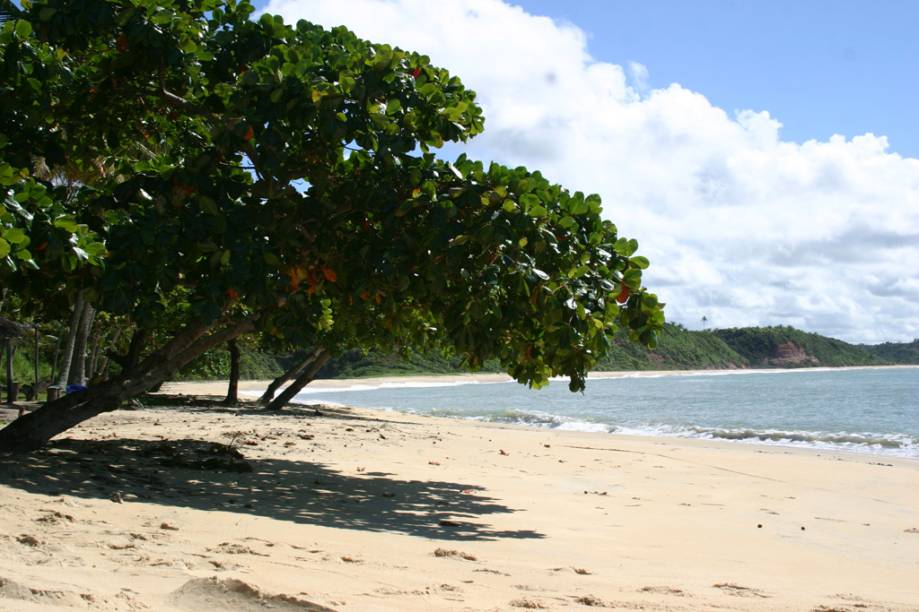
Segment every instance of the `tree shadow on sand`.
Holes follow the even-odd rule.
[[[322,417],[326,420],[343,420],[361,422],[400,424],[411,424],[411,421],[399,421],[390,414],[384,419],[356,414],[351,407],[325,403],[319,400],[302,403],[288,403],[283,410],[275,411],[268,410],[253,399],[241,399],[233,404],[226,404],[223,400],[215,399],[211,396],[157,393],[144,396],[141,401],[144,407],[158,409],[180,409],[185,412],[267,417],[292,417],[308,419],[315,417]]]
[[[436,539],[470,541],[509,538],[542,538],[543,534],[530,530],[495,530],[474,521],[484,516],[515,511],[481,494],[482,487],[457,482],[398,480],[378,471],[349,476],[319,464],[278,459],[248,459],[226,445],[194,440],[158,441],[119,439],[98,441],[65,439],[51,443],[47,448],[22,456],[0,456],[0,484],[34,493],[53,496],[68,495],[91,499],[109,499],[118,494],[123,500],[200,509],[228,511],[335,528],[402,533]]]

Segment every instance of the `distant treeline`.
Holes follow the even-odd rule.
[[[653,352],[629,342],[625,337],[617,338],[613,349],[597,370],[613,371],[758,368],[830,367],[874,365],[919,364],[919,339],[909,343],[887,343],[876,345],[858,345],[785,326],[718,329],[707,331],[691,331],[677,324],[666,324],[657,347]],[[465,371],[461,358],[433,353],[386,354],[353,350],[332,358],[319,373],[319,378],[341,378],[425,374],[447,374]],[[245,345],[242,350],[241,379],[270,379],[279,375],[299,358],[299,354],[273,355]],[[181,380],[210,380],[226,378],[229,372],[229,356],[227,350],[216,350],[205,354],[180,373]],[[14,362],[17,380],[29,380],[32,375],[31,353],[25,350],[17,352]],[[41,376],[47,376],[51,366],[42,359],[40,366]],[[501,371],[497,363],[486,363],[482,371]]]
[[[617,338],[613,350],[597,369],[610,371],[757,368],[834,367],[872,365],[919,364],[919,338],[910,343],[886,343],[878,345],[857,345],[786,326],[734,328],[692,332],[677,324],[666,324],[656,350],[648,350],[627,341],[625,337]],[[405,355],[351,351],[330,360],[320,373],[321,378],[343,378],[392,375],[430,374],[446,374],[464,371],[461,360],[456,356],[410,353]],[[295,360],[296,355],[275,356],[244,349],[242,363],[242,378],[267,379],[278,375]],[[216,351],[203,357],[182,373],[184,379],[215,379],[225,377],[230,366],[226,351]],[[487,363],[483,371],[500,371],[497,363]]]

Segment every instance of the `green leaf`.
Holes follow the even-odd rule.
[[[638,290],[641,285],[641,279],[642,275],[640,270],[634,269],[630,269],[625,272],[623,276],[623,283],[633,290]]]
[[[15,27],[15,32],[17,36],[21,39],[27,39],[32,32],[32,28],[31,24],[27,21],[23,20],[17,20]]]
[[[57,219],[53,222],[54,227],[58,228],[70,233],[74,233],[77,232],[79,226],[72,218],[66,217],[62,217]]]
[[[2,231],[2,237],[11,244],[15,245],[26,246],[29,242],[29,238],[21,228],[10,228]]]
[[[542,203],[538,196],[529,193],[525,193],[518,198],[521,205],[526,209],[533,206],[538,206]]]
[[[630,262],[637,267],[641,269],[647,269],[650,263],[646,257],[640,256],[635,256],[630,259]]]
[[[0,258],[6,257],[10,252],[10,246],[8,242],[2,238],[0,238]]]
[[[547,217],[548,213],[547,209],[541,205],[531,206],[527,211],[527,215],[538,218]]]

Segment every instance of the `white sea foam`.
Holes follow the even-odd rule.
[[[919,458],[919,439],[903,434],[856,433],[846,432],[827,432],[767,430],[718,428],[655,426],[647,426],[614,428],[613,433],[628,435],[667,436],[715,440],[752,444],[759,444],[873,453],[912,458]]]
[[[619,426],[607,423],[569,418],[538,411],[512,410],[483,416],[464,417],[482,421],[516,424],[567,431],[602,432],[626,435],[678,437],[727,441],[752,444],[759,444],[874,453],[913,458],[919,458],[919,439],[903,434],[793,431],[693,427],[682,427],[658,424]],[[444,411],[440,416],[460,416]]]

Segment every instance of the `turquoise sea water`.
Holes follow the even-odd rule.
[[[919,368],[876,368],[872,369],[724,373],[589,380],[585,394],[570,393],[565,382],[553,382],[543,390],[531,390],[516,383],[441,384],[433,383],[403,384],[391,383],[376,387],[358,386],[345,390],[306,389],[296,400],[307,402],[323,401],[365,407],[575,430],[677,436],[733,440],[741,442],[805,446],[869,452],[919,458]]]

